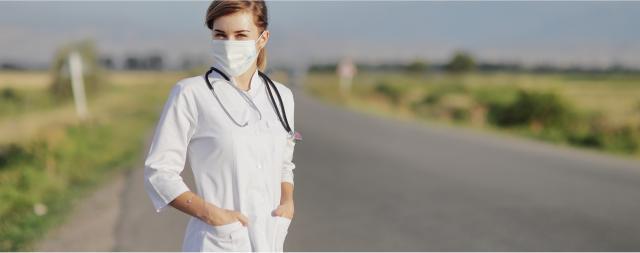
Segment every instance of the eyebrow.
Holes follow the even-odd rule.
[[[237,30],[239,31],[235,31],[235,33],[247,32],[251,32],[248,30]],[[225,34],[225,32],[221,30],[217,29],[214,30],[214,31]]]

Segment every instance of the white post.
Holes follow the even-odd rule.
[[[72,85],[72,89],[74,98],[77,115],[82,119],[84,119],[88,116],[88,112],[86,103],[86,99],[84,87],[83,76],[82,63],[80,55],[75,51],[70,54],[69,59],[69,65]]]
[[[342,96],[347,96],[350,92],[352,84],[352,80],[357,71],[355,65],[350,58],[351,57],[347,57],[342,59],[339,63],[337,67],[337,71],[339,76],[339,80],[340,92]]]

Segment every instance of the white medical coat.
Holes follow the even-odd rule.
[[[267,94],[266,85],[256,70],[251,80],[250,89],[246,91],[241,90],[214,71],[208,76],[218,97],[232,117],[241,124],[248,120],[248,126],[238,127],[223,110],[204,81],[204,74],[179,80],[173,87],[157,124],[149,152],[145,160],[145,188],[157,212],[161,212],[175,198],[189,189],[181,176],[186,160],[190,162],[197,189],[196,193],[206,201],[222,208],[239,211],[249,218],[248,226],[244,226],[238,221],[218,226],[212,226],[194,217],[190,218],[184,235],[182,251],[282,251],[284,242],[291,220],[280,216],[273,216],[272,212],[279,206],[281,193],[281,182],[293,182],[293,170],[296,166],[292,161],[295,142],[288,135],[278,118]],[[294,100],[291,90],[279,82],[273,81],[282,97],[290,127],[294,130]],[[237,92],[244,92],[250,96],[263,116],[260,120],[256,111]],[[271,89],[278,108],[280,104],[275,91]]]

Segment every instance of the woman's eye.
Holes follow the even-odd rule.
[[[226,37],[224,35],[218,34],[214,36],[215,38],[219,39],[223,39]]]

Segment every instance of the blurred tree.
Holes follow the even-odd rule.
[[[309,67],[309,72],[334,72],[337,67],[337,63],[329,63],[325,64],[312,64],[310,68]]]
[[[452,59],[445,65],[445,69],[450,72],[455,73],[467,72],[475,69],[476,65],[475,61],[471,55],[465,51],[457,51],[454,55]]]
[[[50,86],[50,93],[59,101],[69,99],[72,97],[71,77],[69,71],[69,56],[71,52],[76,51],[79,53],[82,61],[82,67],[86,96],[91,96],[96,93],[106,84],[105,79],[105,72],[100,63],[98,53],[96,49],[94,41],[89,39],[79,41],[72,42],[58,49],[54,57],[51,67],[52,82]]]
[[[420,59],[416,59],[407,66],[407,70],[411,72],[416,72],[421,73],[427,71],[429,66],[428,67],[428,63],[424,60]]]
[[[115,63],[112,57],[108,56],[103,56],[99,58],[99,63],[100,61],[101,66],[107,69],[115,69]]]
[[[164,67],[164,62],[162,54],[156,53],[148,56],[147,55],[146,62],[147,60],[148,69],[153,70],[162,70]]]
[[[124,69],[129,70],[154,70],[158,71],[163,70],[165,66],[164,61],[164,57],[159,53],[152,53],[147,55],[130,55],[126,57],[124,64]]]
[[[124,68],[127,70],[135,70],[142,69],[142,61],[135,56],[127,56],[124,64]]]

